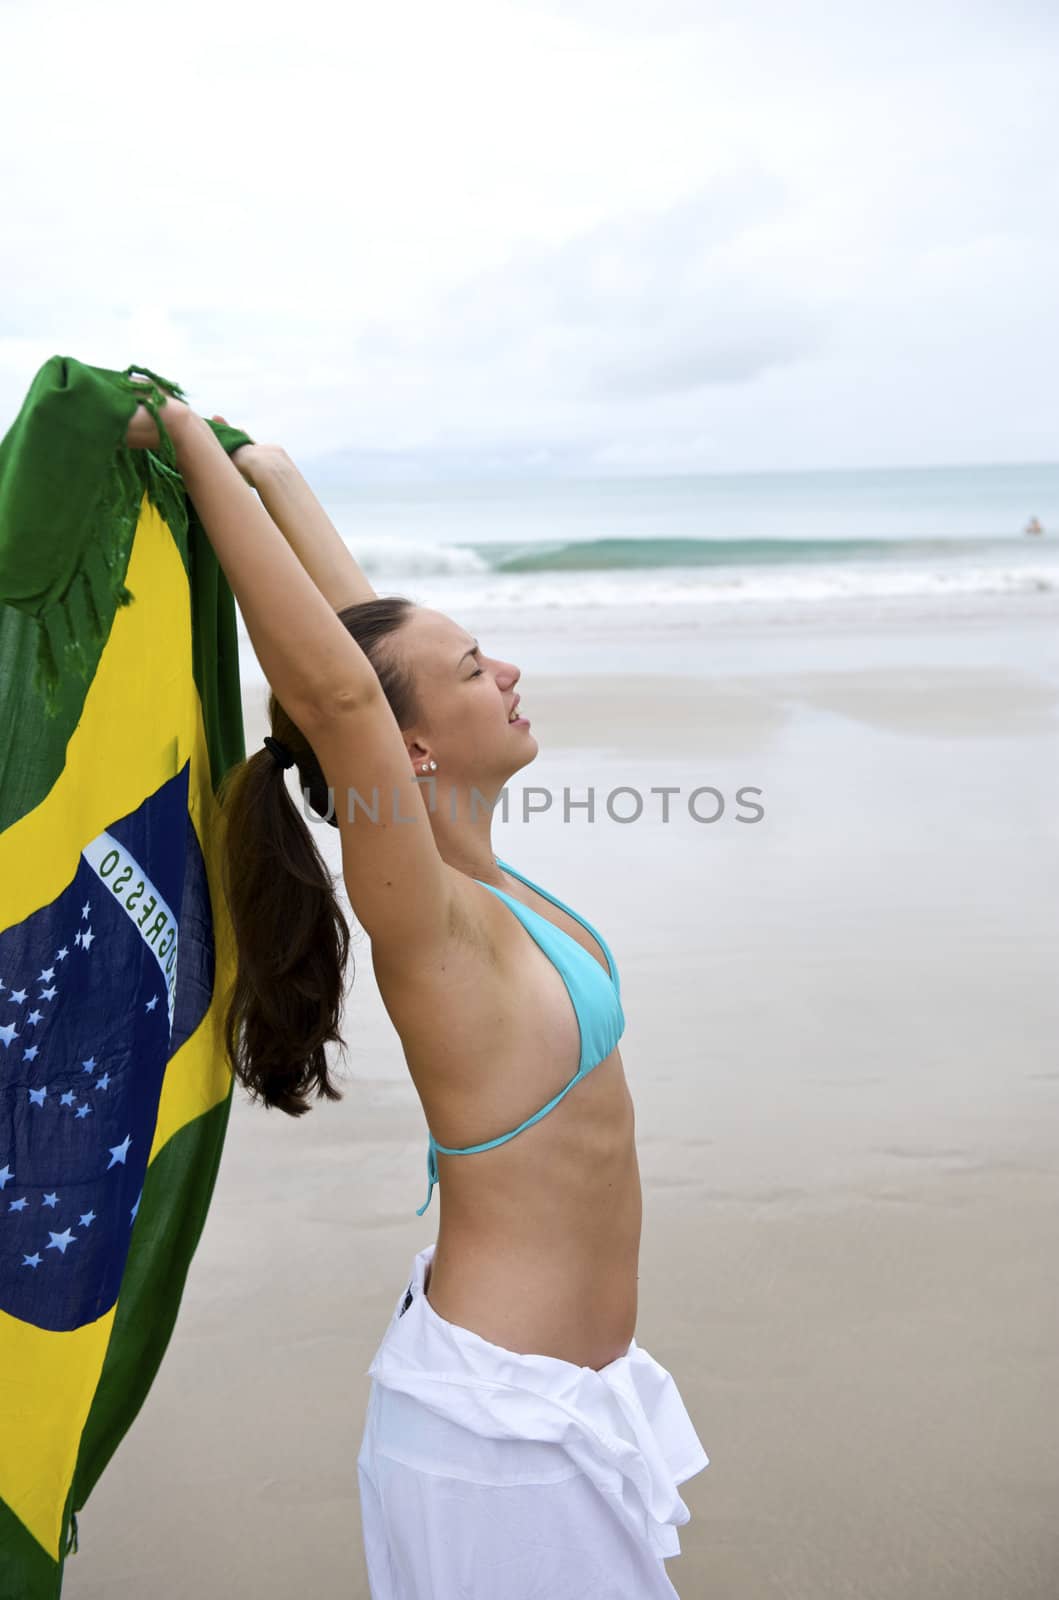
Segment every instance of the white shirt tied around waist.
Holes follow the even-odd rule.
[[[545,1355],[508,1352],[468,1330],[442,1320],[427,1301],[423,1287],[433,1244],[416,1255],[410,1297],[404,1290],[368,1373],[379,1384],[412,1397],[433,1413],[486,1440],[518,1440],[528,1443],[525,1454],[505,1456],[505,1481],[528,1483],[555,1477],[555,1450],[533,1453],[532,1443],[561,1448],[574,1469],[585,1473],[638,1536],[663,1558],[681,1553],[676,1529],[691,1519],[677,1486],[710,1464],[671,1374],[633,1340],[626,1354],[598,1371]],[[437,1445],[424,1436],[422,1449],[433,1470],[438,1472]],[[454,1459],[446,1470],[460,1476],[460,1462]]]

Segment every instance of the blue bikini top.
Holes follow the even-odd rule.
[[[576,1074],[550,1102],[512,1131],[485,1143],[459,1149],[438,1145],[431,1132],[427,1160],[428,1198],[415,1214],[422,1216],[431,1202],[433,1187],[439,1180],[435,1151],[451,1155],[475,1153],[497,1147],[545,1117],[585,1075],[612,1053],[624,1030],[625,1020],[620,998],[620,979],[608,945],[600,933],[572,909],[498,859],[495,864],[571,916],[597,940],[608,962],[609,976],[597,961],[576,939],[502,889],[475,879],[506,902],[562,976],[574,1008],[581,1039],[580,1060]]]

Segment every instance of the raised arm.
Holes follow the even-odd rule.
[[[292,717],[319,715],[372,696],[377,688],[377,675],[293,550],[289,547],[258,497],[240,475],[206,422],[183,403],[170,397],[160,412],[175,449],[178,469],[235,596],[262,669],[280,701]],[[157,436],[151,416],[141,406],[129,426],[128,441],[150,443]]]
[[[181,402],[169,398],[159,412],[174,445],[178,469],[236,599],[259,662],[276,695],[316,753],[327,783],[334,788],[346,886],[356,916],[380,950],[431,953],[443,949],[451,935],[452,877],[438,852],[421,787],[415,783],[406,746],[375,670],[206,423]],[[153,447],[159,443],[154,420],[142,405],[128,424],[128,445]],[[350,789],[369,796],[376,787],[382,792],[378,821],[347,804]]]
[[[314,582],[337,613],[350,605],[377,598],[377,594],[297,466],[280,445],[255,443],[241,446],[231,456],[241,475],[257,492],[265,508]],[[224,422],[224,418],[218,415],[212,420]]]

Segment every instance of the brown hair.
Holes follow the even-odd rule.
[[[311,1108],[307,1096],[315,1087],[316,1097],[342,1098],[327,1072],[326,1044],[344,1045],[339,1026],[350,935],[331,874],[284,779],[284,770],[264,745],[227,773],[219,794],[227,828],[222,877],[236,942],[237,972],[225,1020],[226,1044],[235,1077],[250,1091],[250,1097],[298,1117]],[[415,603],[403,596],[391,595],[349,606],[337,615],[371,662],[401,730],[418,720],[412,675],[383,643],[407,621]],[[272,692],[267,703],[272,734],[295,756],[300,788],[313,810],[337,826],[325,777],[307,740]]]

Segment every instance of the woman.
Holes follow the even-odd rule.
[[[398,597],[378,597],[284,451],[244,445],[231,462],[204,420],[171,397],[160,410],[185,484],[230,583],[270,687],[271,735],[227,782],[228,890],[240,961],[228,1028],[234,1071],[255,1097],[297,1116],[310,1109],[308,1094],[337,1098],[324,1050],[338,1035],[347,931],[328,873],[282,774],[293,763],[312,807],[339,827],[344,879],[355,915],[369,936],[379,990],[398,1035],[430,1129],[427,1206],[436,1180],[443,1200],[436,1243],[419,1251],[370,1370],[372,1385],[358,1465],[366,1556],[373,1600],[510,1600],[673,1596],[663,1559],[680,1551],[676,1528],[690,1517],[676,1486],[709,1463],[671,1376],[634,1341],[642,1209],[631,1100],[617,1043],[624,1026],[617,969],[603,936],[559,901],[493,857],[490,808],[511,776],[535,758],[538,743],[520,707],[519,668],[490,654],[456,620]],[[129,425],[129,445],[158,444],[156,425],[142,405]]]

